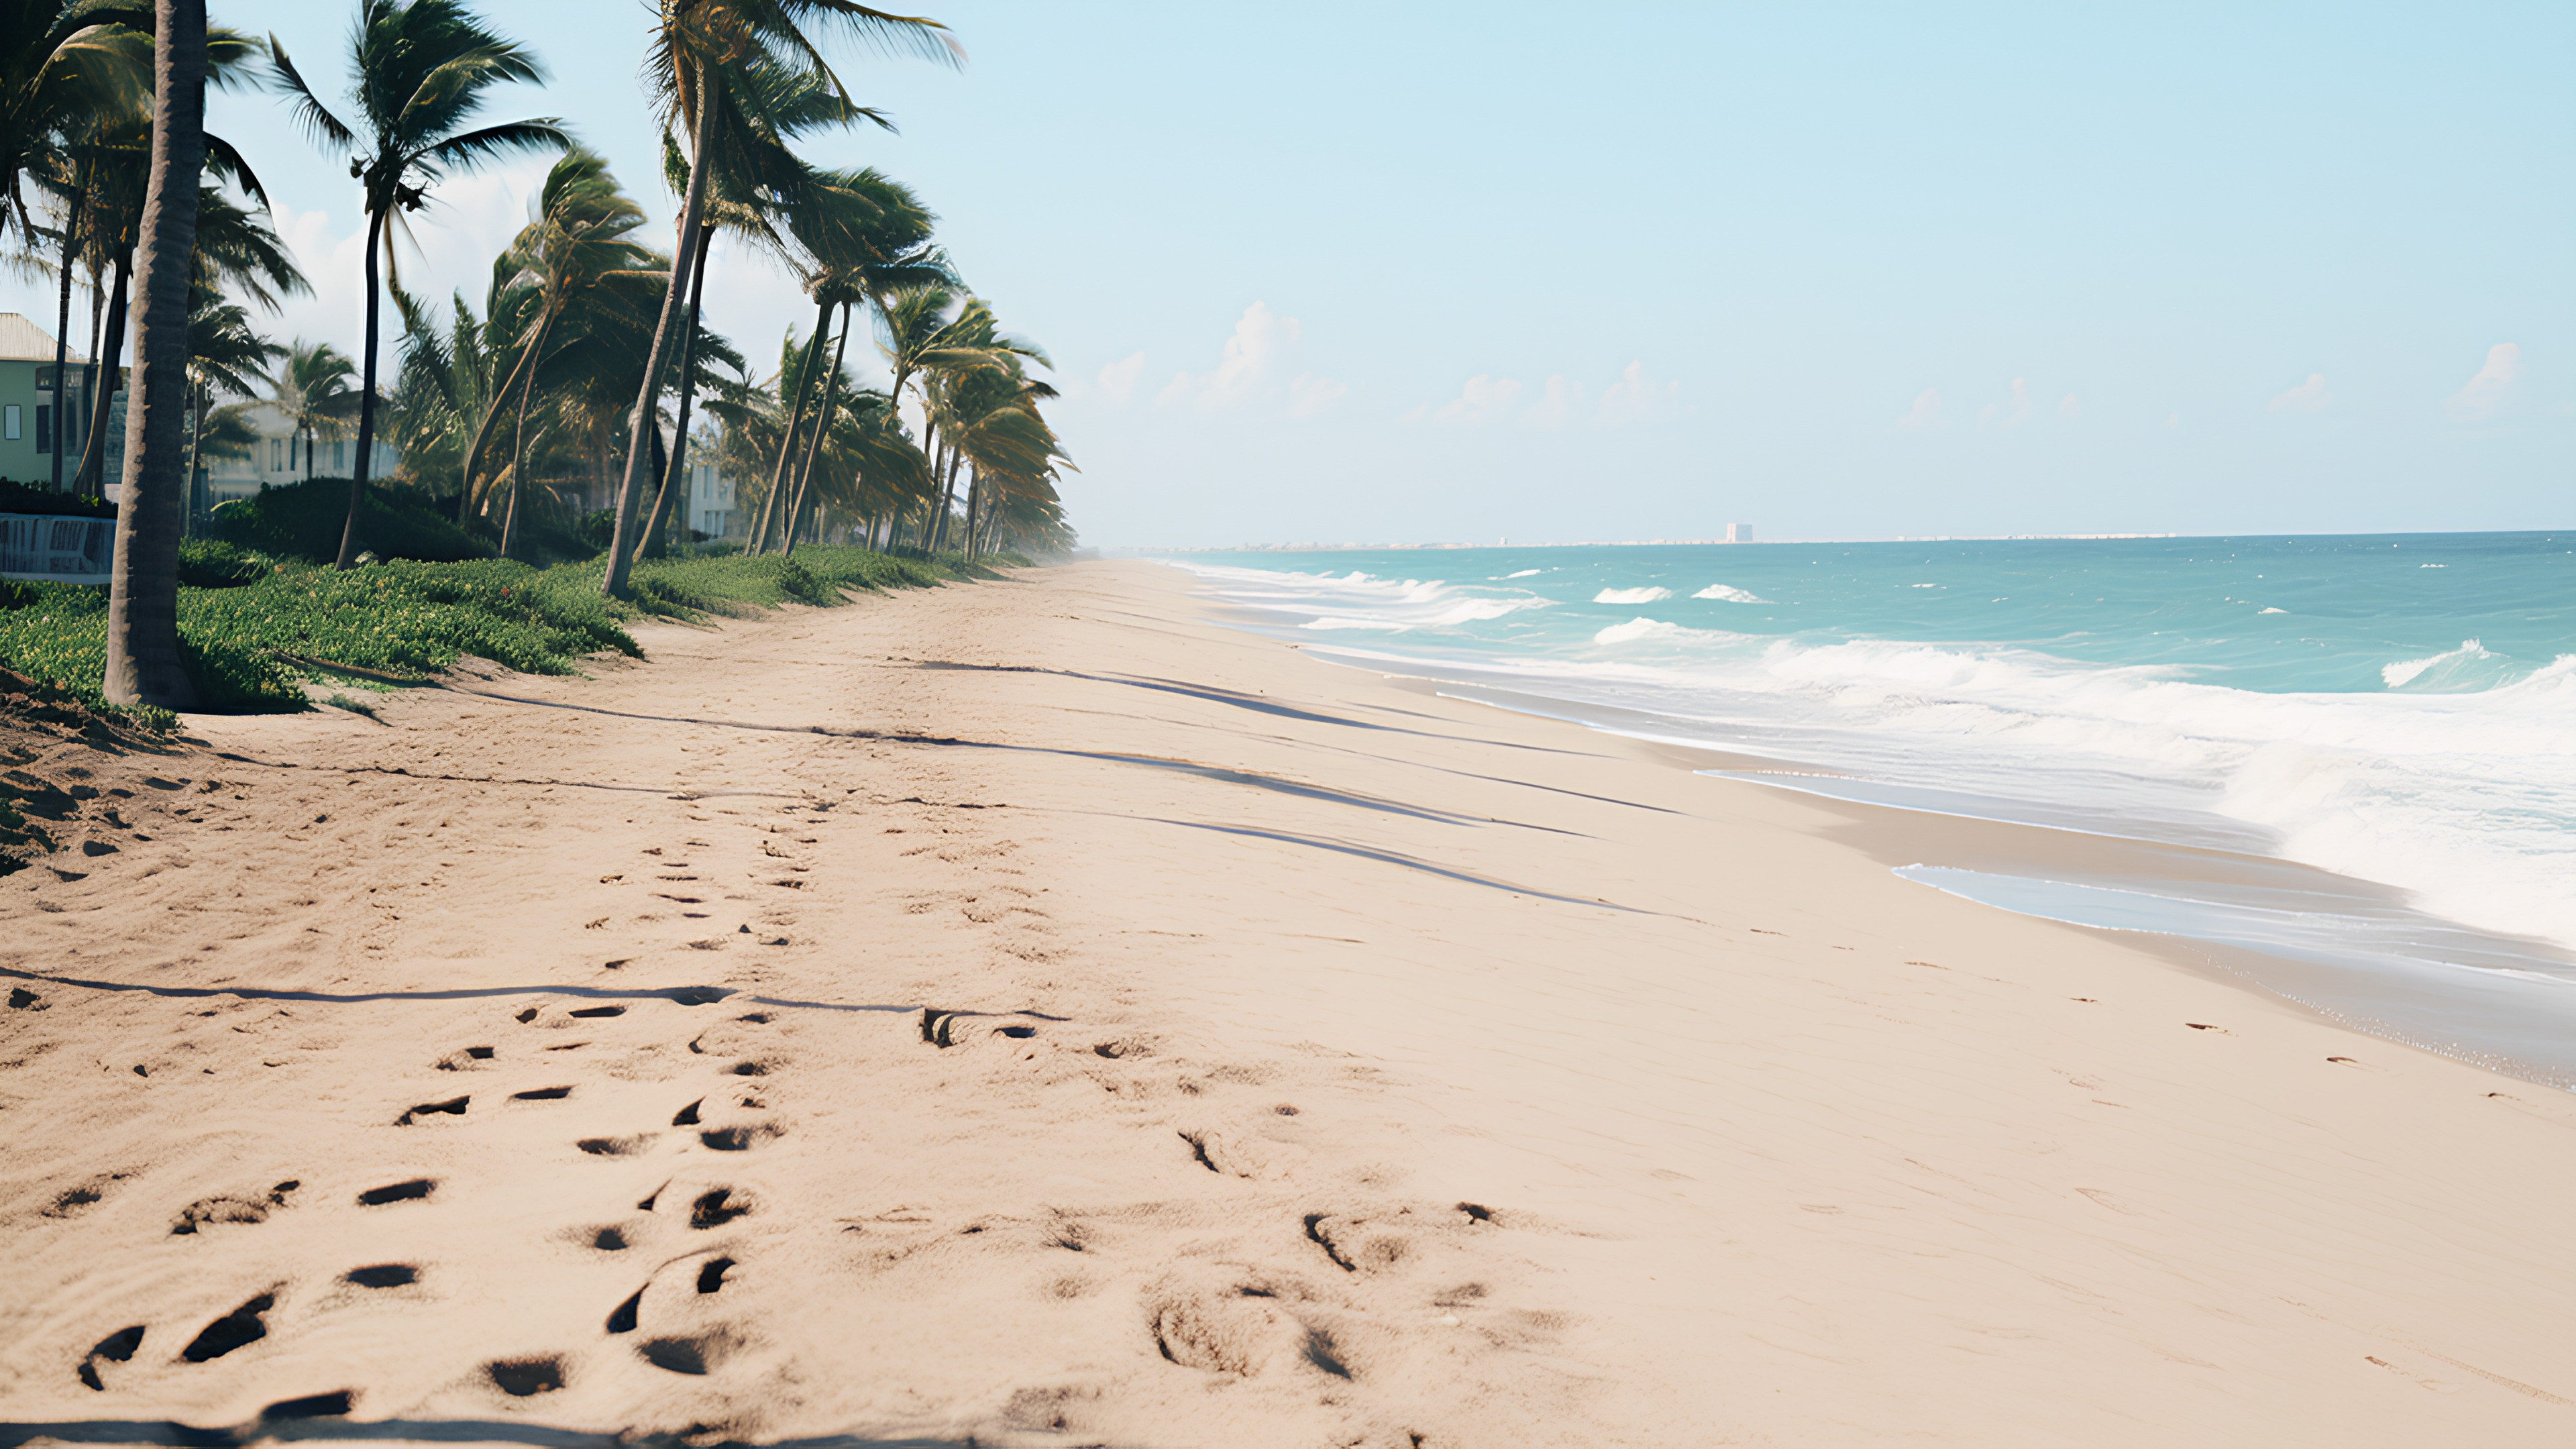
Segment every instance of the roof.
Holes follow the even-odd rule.
[[[22,314],[11,312],[0,312],[0,360],[36,360],[48,363],[54,362],[55,342],[53,335]],[[78,362],[86,360],[78,349],[70,349],[67,360]]]

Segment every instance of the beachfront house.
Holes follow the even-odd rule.
[[[686,469],[685,526],[712,539],[726,537],[736,526],[736,487],[734,479],[722,475],[713,463],[693,463]],[[690,451],[711,455],[716,451],[710,438],[703,445],[693,441]]]
[[[247,455],[201,458],[200,472],[204,485],[204,508],[253,495],[265,488],[300,481],[307,477],[347,479],[353,465],[354,427],[345,427],[334,435],[317,431],[308,451],[307,440],[282,412],[264,403],[253,403],[240,414],[256,436]],[[395,450],[380,438],[371,443],[370,478],[383,481],[399,463]]]
[[[0,477],[49,487],[56,448],[53,402],[55,340],[51,333],[22,314],[0,311]],[[88,408],[84,405],[82,372],[75,368],[67,427],[70,455],[63,461],[66,476],[74,469],[88,434]],[[121,462],[121,437],[111,431],[109,477],[115,477]],[[121,422],[122,396],[114,400],[112,418]],[[76,348],[68,354],[75,365],[86,361],[84,354]]]

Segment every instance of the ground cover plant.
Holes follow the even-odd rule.
[[[182,561],[183,577],[205,582],[178,590],[182,656],[205,708],[218,711],[292,711],[307,708],[305,682],[350,683],[341,668],[422,680],[470,654],[528,673],[571,674],[583,657],[608,651],[642,657],[625,622],[652,615],[689,620],[713,614],[746,616],[789,603],[828,608],[846,602],[850,593],[934,586],[948,579],[993,574],[961,557],[902,558],[852,546],[808,546],[792,556],[720,555],[647,560],[633,570],[631,600],[611,600],[600,593],[601,558],[542,569],[498,558],[442,563],[400,560],[345,571],[301,561],[285,561],[230,545],[192,543]],[[107,598],[104,587],[0,582],[0,662],[95,705],[105,659]]]

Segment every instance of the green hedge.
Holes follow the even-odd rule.
[[[215,535],[224,542],[276,556],[325,563],[336,562],[347,517],[349,480],[320,478],[273,487],[217,507],[212,514]],[[418,491],[369,484],[361,505],[357,534],[358,548],[382,558],[450,562],[492,557],[496,550],[457,526]]]
[[[112,518],[116,516],[115,506],[102,497],[56,492],[47,481],[27,484],[0,477],[0,514]]]

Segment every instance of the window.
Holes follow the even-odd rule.
[[[269,467],[271,471],[282,471],[284,467],[284,440],[272,437],[269,441]]]
[[[22,410],[20,405],[10,404],[0,409],[0,437],[4,437],[8,440],[19,440],[22,436]]]
[[[51,454],[53,450],[53,408],[48,405],[39,409],[36,415],[37,423],[37,453],[42,454]]]
[[[335,440],[333,447],[333,467],[335,471],[344,471],[346,467],[346,455],[347,445],[345,440]]]

